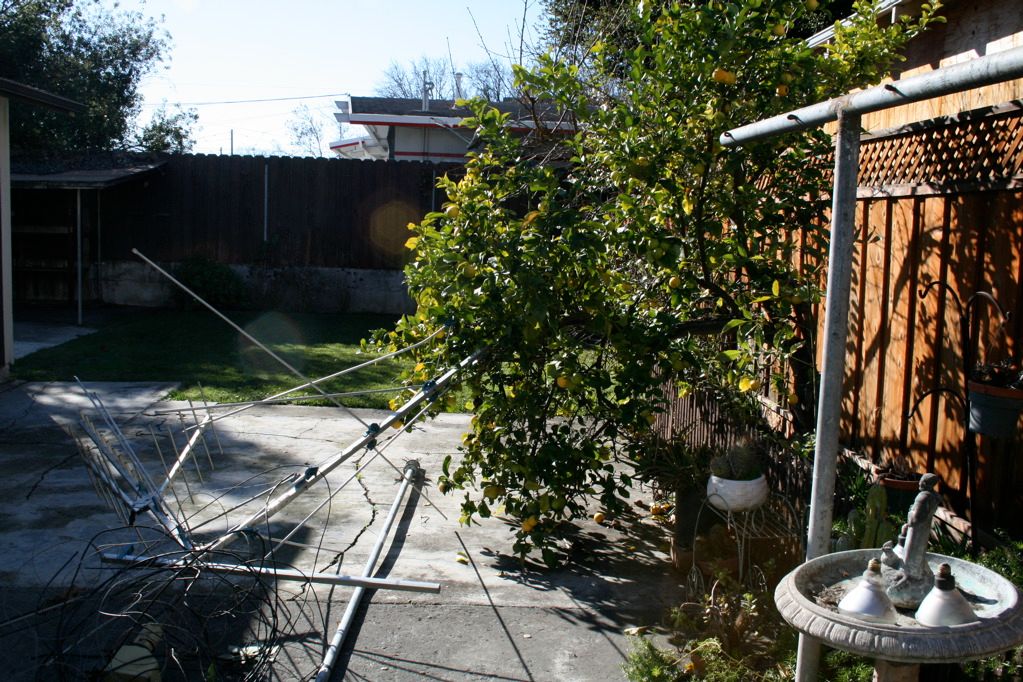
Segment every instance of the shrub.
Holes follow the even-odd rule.
[[[236,308],[240,307],[247,301],[246,288],[240,276],[228,265],[214,261],[204,256],[191,256],[179,264],[175,271],[175,277],[204,300],[215,307]],[[199,305],[191,296],[176,288],[175,293],[175,302],[186,310]]]

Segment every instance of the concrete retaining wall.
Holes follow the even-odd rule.
[[[408,295],[402,271],[305,267],[283,268],[267,268],[258,266],[231,265],[247,286],[251,307],[303,312],[368,312],[399,314],[413,312],[415,307]],[[154,307],[174,306],[174,286],[156,271],[142,263],[121,261],[94,265],[88,281],[99,283],[94,298],[108,304]],[[173,272],[173,264],[168,269]]]

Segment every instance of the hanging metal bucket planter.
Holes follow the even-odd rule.
[[[1017,425],[1020,412],[1023,411],[1023,390],[970,381],[968,385],[970,410],[969,419],[969,428],[973,432],[995,437],[1010,437],[1017,433]]]

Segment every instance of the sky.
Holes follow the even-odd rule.
[[[339,137],[334,117],[336,94],[373,95],[391,61],[404,65],[423,55],[453,59],[456,67],[487,59],[487,48],[504,60],[517,49],[525,11],[526,43],[535,42],[542,11],[539,0],[120,0],[119,6],[158,19],[171,37],[166,62],[144,80],[141,87],[145,100],[141,121],[145,122],[163,101],[195,109],[200,117],[194,131],[195,153],[231,153],[241,154],[296,153],[287,124],[297,106],[305,104],[327,126],[327,142]],[[280,101],[222,104],[212,103],[270,99]]]

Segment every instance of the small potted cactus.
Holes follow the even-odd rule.
[[[708,480],[706,489],[708,502],[717,509],[728,512],[742,512],[757,508],[766,501],[769,490],[763,471],[761,456],[749,445],[737,445],[711,459],[710,464],[711,475]]]

